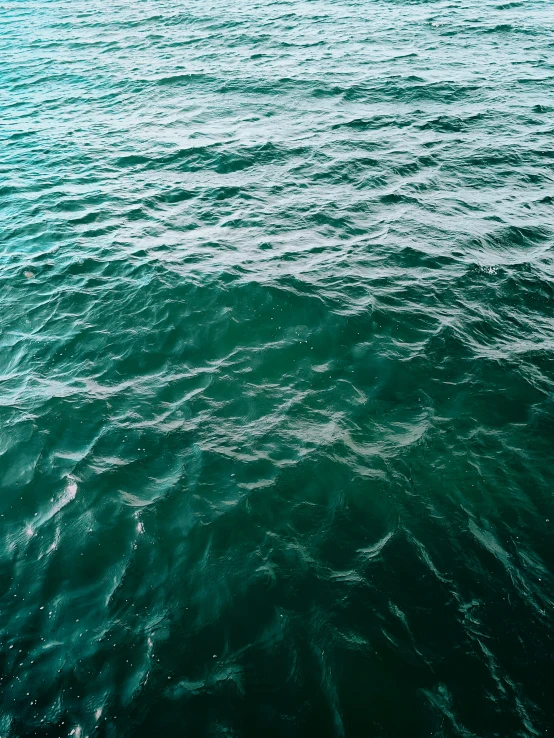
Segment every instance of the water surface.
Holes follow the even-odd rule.
[[[355,0],[293,2],[197,0],[20,0],[0,5],[0,735],[11,738],[189,736],[251,738],[528,738],[550,735],[553,721],[554,475],[553,251],[554,7],[551,2]]]

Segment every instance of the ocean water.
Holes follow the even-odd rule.
[[[13,738],[186,736],[192,738],[533,738],[554,732],[554,311],[554,6],[551,0],[362,0],[234,0],[1,0],[0,25],[0,737]]]

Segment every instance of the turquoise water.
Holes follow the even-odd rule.
[[[3,738],[56,737],[416,738],[548,736],[554,730],[553,685],[554,519],[554,237],[554,5],[550,2],[350,0],[291,2],[17,0],[0,5],[0,604],[0,734]]]

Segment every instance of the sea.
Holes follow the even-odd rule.
[[[554,2],[545,0],[0,0],[0,737],[18,738],[549,738],[554,723]]]

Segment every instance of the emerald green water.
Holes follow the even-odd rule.
[[[251,738],[532,738],[553,732],[554,482],[554,210],[554,7],[551,2],[320,0],[292,2],[9,0],[0,5],[0,734],[9,738],[189,736]]]

